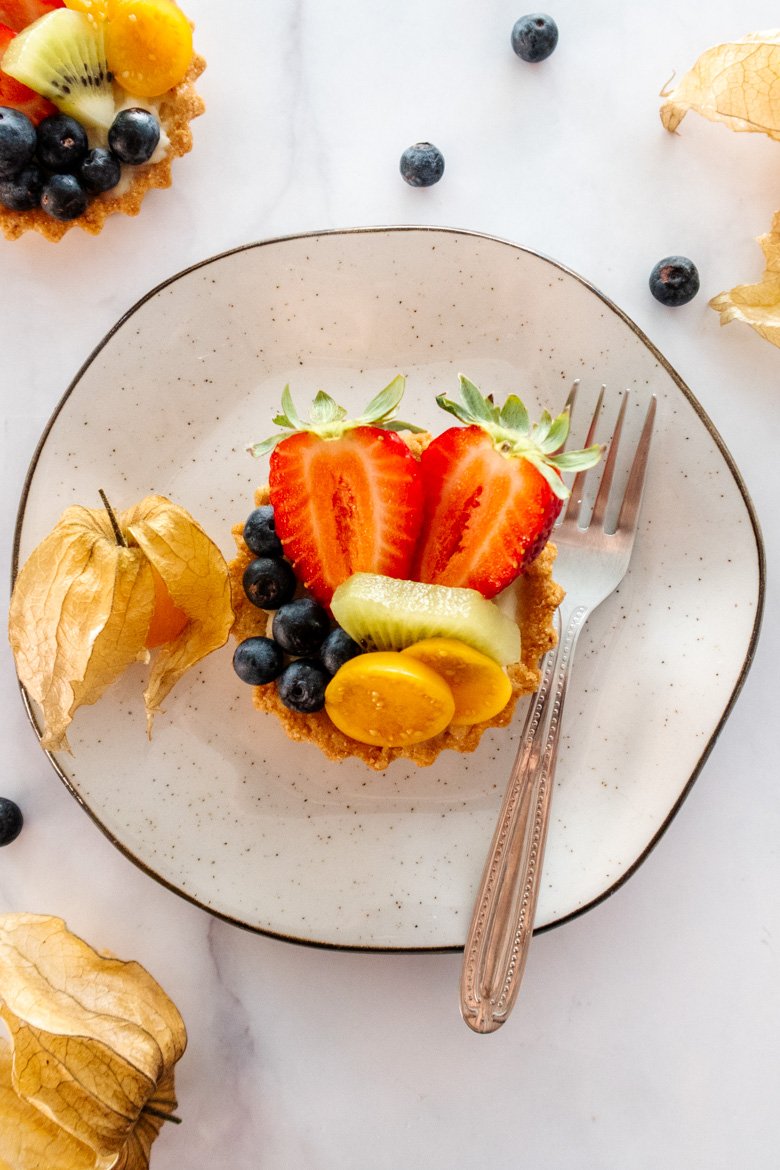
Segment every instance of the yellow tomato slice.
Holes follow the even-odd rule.
[[[445,680],[454,696],[455,710],[452,720],[453,725],[471,725],[488,720],[503,710],[512,695],[512,684],[506,672],[492,659],[459,640],[440,637],[423,640],[405,649],[400,653],[427,665]]]
[[[108,64],[117,82],[132,95],[143,97],[159,97],[184,79],[193,56],[192,28],[186,16],[172,0],[109,0],[105,37]]]
[[[151,565],[155,594],[154,608],[144,647],[150,650],[172,640],[183,630],[189,619],[186,613],[175,605],[168,589],[159,572]]]
[[[351,659],[340,668],[325,690],[325,708],[332,721],[343,733],[360,742],[380,746],[408,746],[431,738],[443,731],[450,722],[455,709],[452,693],[443,678],[424,663],[399,653],[390,651],[363,654]]]

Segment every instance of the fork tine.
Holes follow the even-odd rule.
[[[643,490],[657,402],[654,394],[650,401],[644,423],[630,471],[617,523],[617,530],[633,537],[636,527]]]
[[[580,384],[580,379],[578,378],[573,380],[569,393],[564,404],[563,411],[569,411],[570,420],[572,417],[576,400],[577,394]]]
[[[586,472],[582,471],[577,473],[572,484],[571,492],[562,520],[574,519],[574,513],[580,509],[585,482]],[[583,447],[590,447],[594,442],[595,434],[603,402],[606,386],[602,384],[599,394],[591,419],[587,435]],[[576,383],[569,395],[572,400],[575,392]]]
[[[619,444],[629,397],[629,391],[627,389],[623,394],[621,404],[610,441],[608,451],[591,518],[591,524],[602,527],[603,524],[616,465]]]

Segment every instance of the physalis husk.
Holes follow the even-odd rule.
[[[762,132],[780,141],[780,94],[777,82],[780,77],[780,30],[774,29],[766,32],[749,34],[737,41],[718,45],[705,51],[674,88],[662,91],[665,101],[659,113],[666,130],[675,131],[687,112],[692,110],[711,120],[722,122],[736,131]]]
[[[69,750],[66,731],[78,707],[94,703],[133,661],[148,661],[147,637],[155,615],[156,577],[164,583],[171,611],[185,618],[183,628],[155,651],[144,697],[149,725],[169,691],[189,668],[226,642],[234,620],[227,567],[219,549],[185,509],[161,496],[152,495],[116,517],[108,508],[68,507],[51,533],[34,550],[16,578],[9,613],[9,636],[20,680],[43,714],[42,746],[48,750]]]
[[[765,32],[750,34],[737,41],[721,44],[706,51],[673,89],[661,92],[665,101],[659,113],[666,130],[675,131],[689,109],[711,120],[721,122],[734,131],[760,132],[780,142],[780,29]],[[779,212],[774,218],[770,232],[758,239],[765,255],[765,272],[758,283],[740,285],[711,299],[709,305],[720,313],[722,325],[736,319],[746,323],[773,344],[780,345],[780,216]]]
[[[153,1142],[166,1120],[175,1120],[174,1067],[186,1048],[186,1030],[178,1010],[155,980],[138,964],[100,955],[68,930],[62,919],[28,914],[0,915],[0,1015],[10,1031],[10,1044],[0,1036],[0,1170],[147,1170]]]

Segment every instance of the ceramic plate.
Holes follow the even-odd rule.
[[[18,515],[18,564],[73,502],[97,507],[100,487],[120,510],[151,491],[165,494],[190,510],[229,556],[232,552],[231,524],[244,519],[267,469],[244,453],[245,443],[265,436],[286,382],[301,403],[321,387],[355,410],[400,371],[408,377],[404,414],[438,431],[448,424],[433,396],[456,390],[458,371],[499,397],[520,390],[531,406],[560,408],[573,379],[581,379],[582,420],[603,381],[611,393],[634,388],[633,426],[652,392],[658,399],[657,426],[637,548],[624,585],[593,615],[583,634],[568,701],[537,927],[561,923],[611,893],[640,863],[674,815],[710,749],[744,679],[757,636],[764,585],[760,536],[742,481],[720,439],[690,391],[632,322],[574,272],[520,247],[478,234],[427,228],[395,228],[314,234],[254,244],[203,262],[154,290],[117,323],[68,388],[35,454]],[[523,721],[523,706],[510,729],[490,731],[474,755],[444,754],[427,770],[397,762],[380,775],[355,762],[330,763],[311,745],[293,745],[272,718],[253,713],[249,689],[234,678],[228,646],[179,683],[147,742],[142,702],[144,668],[133,668],[96,706],[78,711],[70,737],[74,755],[53,757],[54,766],[77,799],[123,852],[157,879],[211,912],[256,930],[298,941],[367,949],[429,949],[462,947],[480,873]]]

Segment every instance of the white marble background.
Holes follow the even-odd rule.
[[[185,265],[242,242],[302,230],[372,224],[421,223],[480,229],[539,249],[582,273],[620,305],[660,348],[700,400],[740,466],[763,526],[770,570],[764,630],[745,688],[690,796],[659,846],[625,888],[586,916],[535,940],[521,997],[508,1026],[491,1038],[470,1034],[457,1013],[458,955],[354,955],[286,945],[221,924],[159,886],[114,850],[56,779],[25,721],[9,650],[0,651],[0,792],[19,801],[27,821],[21,838],[0,853],[0,909],[56,913],[95,945],[143,962],[179,1004],[191,1039],[177,1079],[183,1125],[167,1127],[153,1150],[155,1169],[307,1170],[540,1168],[547,1170],[769,1170],[777,1165],[780,997],[776,662],[780,645],[774,561],[780,544],[777,461],[780,353],[743,326],[720,328],[707,296],[762,272],[757,237],[780,205],[780,144],[688,118],[675,138],[660,128],[657,91],[713,43],[778,24],[777,8],[767,0],[656,0],[652,3],[556,0],[560,47],[544,65],[527,66],[512,55],[508,33],[523,9],[504,0],[362,0],[188,0],[199,46],[210,62],[201,84],[209,112],[195,126],[196,150],[177,164],[173,191],[151,195],[139,220],[115,219],[96,240],[75,232],[55,248],[37,237],[0,245],[2,512],[1,575],[8,580],[16,502],[39,432],[92,346],[141,294]],[[655,260],[677,251],[698,263],[704,291],[687,308],[664,310],[647,293],[647,275]],[[438,143],[447,158],[444,180],[430,191],[407,188],[396,169],[402,148],[422,138]]]

